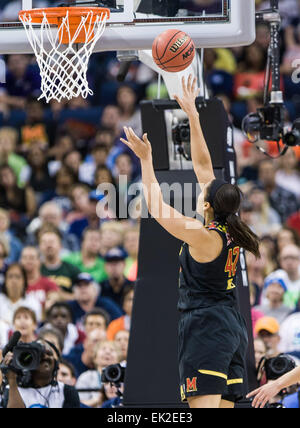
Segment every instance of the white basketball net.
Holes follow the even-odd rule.
[[[49,24],[47,16],[45,12],[43,14],[43,20],[39,29],[33,22],[29,13],[24,15],[20,18],[24,26],[30,43],[35,53],[40,70],[41,78],[41,88],[42,94],[38,100],[45,98],[48,104],[53,98],[59,102],[64,98],[69,99],[80,96],[87,99],[88,95],[93,95],[93,91],[89,87],[87,79],[88,64],[91,55],[97,42],[101,37],[105,29],[108,15],[104,12],[98,15],[94,19],[94,11],[89,11],[86,15],[81,17],[81,21],[76,32],[73,36],[70,34],[69,15],[67,11],[66,17],[62,18],[62,22],[58,30]],[[75,42],[78,35],[83,30],[85,33],[87,43],[79,44]],[[60,35],[64,30],[69,36],[69,40],[68,44],[62,44]]]

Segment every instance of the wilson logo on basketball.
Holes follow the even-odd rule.
[[[183,44],[188,40],[189,40],[189,36],[187,35],[183,37],[176,40],[176,42],[170,47],[170,51],[173,51],[171,52],[176,53],[180,47],[182,47]]]
[[[191,46],[189,50],[183,54],[183,59],[186,59],[193,54],[194,50],[194,46],[195,45]]]

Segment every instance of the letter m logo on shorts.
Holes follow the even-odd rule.
[[[186,389],[187,393],[190,392],[196,392],[197,390],[196,381],[197,383],[197,377],[194,377],[192,380],[189,378],[186,379],[187,384],[187,388]]]

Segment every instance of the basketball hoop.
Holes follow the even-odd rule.
[[[107,20],[110,16],[110,9],[95,7],[57,7],[53,8],[27,10],[19,12],[19,18],[23,24],[30,43],[34,51],[40,70],[42,83],[41,88],[42,94],[39,99],[45,98],[48,104],[53,98],[59,102],[64,98],[69,99],[80,96],[86,98],[93,93],[88,84],[87,78],[88,62],[97,42],[101,37],[105,29]]]

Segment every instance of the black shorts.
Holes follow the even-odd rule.
[[[207,308],[198,309],[181,313],[179,325],[179,365],[181,398],[183,402],[187,401],[187,397],[209,395],[221,395],[224,400],[235,401],[244,395],[244,380],[245,360],[248,344],[248,336],[245,322],[240,313],[230,306],[218,305]]]

